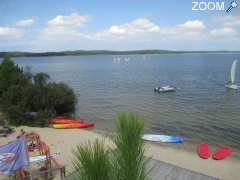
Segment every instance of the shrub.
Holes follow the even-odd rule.
[[[85,145],[78,145],[74,151],[73,152],[74,156],[73,163],[74,168],[76,172],[76,177],[74,177],[78,180],[112,180],[111,175],[111,164],[108,155],[108,151],[104,149],[104,146],[102,141],[96,140],[93,145],[89,143]]]
[[[49,74],[43,73],[38,73],[33,75],[28,67],[25,72],[8,57],[5,57],[0,66],[0,111],[4,112],[8,117],[10,119],[10,123],[16,125],[20,125],[24,124],[29,125],[39,125],[44,126],[46,122],[47,117],[56,114],[66,114],[74,112],[77,101],[77,97],[74,92],[72,88],[67,85],[63,83],[59,83],[49,82],[50,78]],[[34,119],[30,118],[25,114],[31,114],[33,111],[39,115]]]
[[[47,89],[48,87],[48,91],[47,98],[49,102],[49,106],[53,108],[57,114],[72,113],[75,111],[75,106],[77,102],[77,97],[74,93],[73,89],[71,88],[67,85],[63,83],[49,83]]]
[[[144,180],[148,179],[147,164],[148,160],[144,158],[144,144],[142,139],[144,124],[142,119],[136,115],[129,113],[123,113],[118,116],[117,123],[117,130],[116,134],[112,138],[116,148],[111,150],[112,154],[107,154],[107,150],[105,150],[102,144],[97,141],[92,147],[91,143],[84,147],[85,146],[78,145],[74,153],[75,158],[73,162],[74,168],[78,176],[77,177],[78,179],[91,180],[99,180],[103,179],[108,180],[110,176],[112,180]]]
[[[132,113],[123,113],[118,116],[117,123],[117,135],[112,137],[113,141],[117,148],[113,152],[113,163],[116,173],[114,173],[115,179],[120,180],[143,180],[147,179],[147,172],[146,167],[147,161],[144,157],[144,142],[142,139],[144,124],[143,120],[138,116]]]

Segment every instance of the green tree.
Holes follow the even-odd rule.
[[[35,86],[39,87],[43,87],[47,85],[47,83],[50,78],[51,77],[47,74],[45,73],[38,73],[32,78],[34,78],[34,82]]]
[[[75,111],[75,106],[77,102],[77,97],[74,93],[73,89],[71,88],[67,85],[63,83],[49,83],[47,89],[48,87],[48,92],[47,96],[48,102],[50,107],[54,109],[54,110],[57,114],[72,113]]]
[[[0,97],[2,93],[8,89],[8,87],[12,85],[12,84],[16,84],[20,83],[18,82],[20,78],[17,77],[22,74],[22,69],[16,65],[15,65],[13,61],[11,61],[10,57],[6,56],[5,56],[1,64],[0,65]]]
[[[33,75],[28,67],[25,71],[13,62],[9,57],[5,57],[0,66],[0,111],[2,111],[10,118],[10,123],[16,125],[29,124],[33,125],[34,124],[43,126],[47,122],[46,118],[56,113],[59,114],[64,114],[73,113],[77,102],[77,98],[72,88],[67,85],[63,83],[59,83],[49,82],[50,78],[49,74],[43,73],[38,73]],[[34,119],[29,116],[26,116],[26,114],[34,114],[31,112],[36,112],[37,114]]]

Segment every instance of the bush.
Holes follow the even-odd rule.
[[[33,75],[28,67],[25,71],[13,62],[9,57],[5,57],[0,66],[0,111],[4,112],[9,118],[11,124],[18,125],[39,125],[43,126],[47,123],[46,120],[49,116],[56,114],[66,114],[74,112],[77,101],[77,97],[71,87],[63,83],[59,83],[49,82],[50,78],[49,74],[43,73],[38,73]],[[25,114],[30,114],[34,111],[38,115],[34,118],[30,118]]]
[[[132,113],[123,113],[118,116],[117,123],[117,135],[112,138],[114,143],[117,148],[113,152],[113,163],[116,173],[113,174],[116,180],[143,180],[147,179],[146,165],[147,161],[144,158],[144,142],[142,139],[144,125],[144,121],[138,116]]]
[[[47,98],[49,101],[49,105],[54,109],[57,114],[70,113],[74,112],[75,110],[75,106],[77,102],[77,99],[72,88],[63,83],[49,83],[47,89],[48,87],[48,94]]]
[[[88,144],[88,146],[84,146],[78,145],[74,153],[74,159],[73,164],[75,168],[77,175],[77,179],[95,180],[99,180],[103,179],[108,180],[110,176],[112,180],[144,180],[148,179],[147,164],[148,160],[144,159],[144,143],[142,139],[144,124],[142,119],[136,115],[129,113],[125,113],[118,116],[117,125],[117,133],[112,138],[113,141],[116,147],[115,149],[111,149],[111,155],[107,154],[108,151],[104,149],[103,145],[97,141],[94,145]]]
[[[76,172],[76,177],[75,175],[76,180],[112,180],[111,175],[111,164],[108,156],[108,152],[104,148],[103,142],[96,140],[92,146],[89,142],[87,145],[78,145],[76,148],[73,152],[75,158],[73,160],[73,165]]]

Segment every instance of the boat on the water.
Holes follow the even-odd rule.
[[[240,89],[240,85],[239,87],[236,83],[235,85],[236,74],[237,66],[238,61],[236,59],[232,64],[230,73],[229,74],[227,77],[227,81],[225,85],[226,88],[231,89],[237,90]]]
[[[162,93],[163,92],[173,92],[177,89],[173,86],[167,85],[169,86],[165,86],[159,87],[154,88],[154,92]]]

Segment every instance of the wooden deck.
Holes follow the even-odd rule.
[[[196,172],[186,169],[173,165],[160,161],[152,159],[151,159],[148,164],[150,168],[152,168],[150,172],[150,180],[218,180],[218,178],[212,177]],[[65,178],[65,180],[73,180],[74,178],[75,173],[72,173]]]
[[[194,172],[190,170],[179,167],[163,162],[151,159],[149,163],[150,167],[152,167],[151,173],[150,174],[151,180],[218,180],[217,178],[208,176],[200,173]]]

